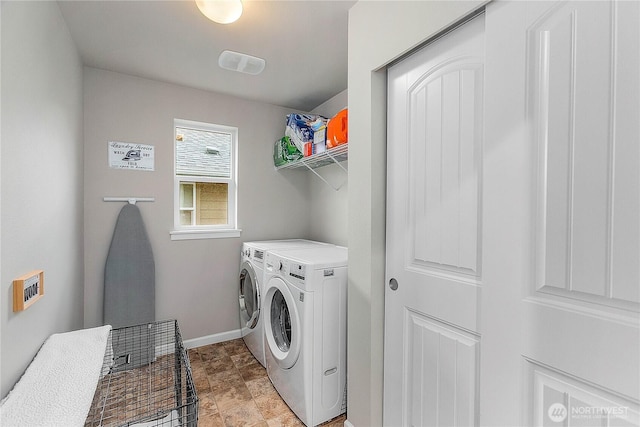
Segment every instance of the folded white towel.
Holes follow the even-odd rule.
[[[0,403],[0,423],[1,427],[28,426],[46,427],[51,426],[82,427],[85,423],[101,372],[107,341],[111,329],[109,325],[101,327],[51,335],[45,342],[21,378],[10,393]]]

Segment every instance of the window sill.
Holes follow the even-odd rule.
[[[209,230],[197,229],[199,230],[174,230],[170,231],[170,236],[172,241],[183,240],[208,239],[231,238],[235,238],[240,237],[242,229],[231,229]]]

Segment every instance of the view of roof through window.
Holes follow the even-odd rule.
[[[228,133],[195,129],[176,127],[176,174],[181,175],[206,176],[230,178],[231,162],[232,135]]]

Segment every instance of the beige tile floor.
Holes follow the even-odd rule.
[[[256,360],[245,345],[242,339],[238,339],[221,343],[190,349],[189,357],[199,402],[198,427],[238,426],[283,427],[304,425],[287,406],[270,382],[265,369]],[[346,417],[342,415],[321,425],[325,427],[342,427]]]

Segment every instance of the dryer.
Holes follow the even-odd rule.
[[[314,426],[346,412],[346,358],[347,248],[334,246],[286,250],[275,250],[267,252],[265,259],[265,296],[264,300],[265,322],[264,330],[267,373],[272,383],[283,399],[306,426]]]
[[[243,243],[241,254],[241,263],[239,277],[239,299],[241,336],[250,351],[262,366],[266,367],[265,358],[262,308],[262,301],[264,293],[263,270],[264,255],[268,249],[285,249],[320,246],[333,246],[325,243],[302,239],[289,239],[285,240],[253,241]]]

